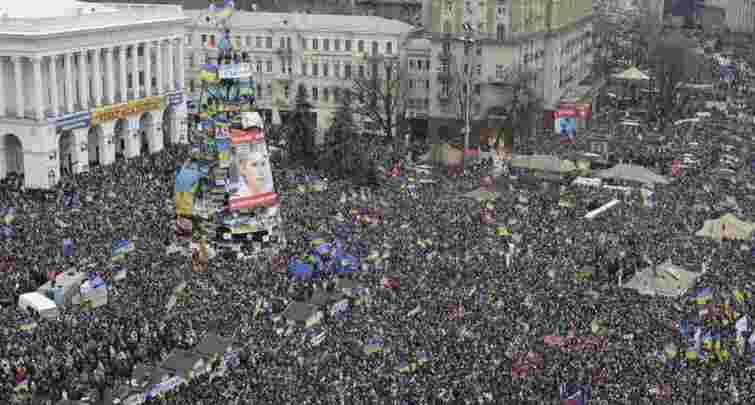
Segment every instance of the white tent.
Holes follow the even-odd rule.
[[[702,274],[688,271],[667,261],[655,267],[655,273],[652,266],[644,269],[639,272],[629,281],[624,284],[623,287],[635,290],[640,294],[645,295],[655,295],[667,297],[678,297],[684,294],[693,286],[696,281]]]
[[[602,178],[612,178],[621,180],[639,182],[649,184],[669,184],[669,180],[663,176],[657,174],[648,169],[641,166],[626,164],[620,164],[608,169],[600,171],[594,174],[595,177]]]
[[[703,226],[695,235],[709,238],[717,240],[727,239],[750,240],[751,236],[755,230],[755,223],[749,223],[740,220],[731,214],[727,214],[717,219],[706,220]]]
[[[620,73],[611,76],[618,79],[627,80],[649,80],[649,76],[642,72],[636,67],[631,67]]]
[[[576,170],[576,166],[572,161],[566,160],[562,160],[555,156],[543,155],[517,155],[511,161],[511,166],[515,167],[531,169],[532,170],[540,170],[544,172],[565,173],[571,172]]]

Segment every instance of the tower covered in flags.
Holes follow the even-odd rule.
[[[202,85],[199,96],[193,103],[192,157],[177,174],[176,182],[177,236],[191,245],[194,271],[206,271],[211,257],[218,251],[227,250],[247,255],[276,250],[283,239],[280,235],[279,203],[274,184],[265,137],[265,125],[256,109],[251,64],[241,61],[240,52],[231,40],[231,20],[234,10],[233,0],[210,2],[208,17],[217,29],[219,39],[215,46],[217,58],[202,66],[198,75]]]

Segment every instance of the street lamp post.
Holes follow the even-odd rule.
[[[462,163],[463,167],[463,170],[466,170],[467,162],[467,156],[469,147],[471,132],[471,109],[472,73],[475,68],[474,64],[471,64],[466,74],[466,88],[464,114],[465,125],[464,130],[464,147]],[[476,52],[474,47],[477,42],[471,35],[460,38],[459,39],[463,42],[465,47],[469,47],[470,52]]]

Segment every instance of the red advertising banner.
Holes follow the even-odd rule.
[[[565,109],[563,108],[559,110],[554,112],[554,116],[557,120],[559,118],[570,117],[576,117],[577,115],[577,110],[575,109]]]
[[[262,207],[269,207],[277,205],[279,202],[277,193],[273,192],[265,192],[267,193],[262,193],[249,197],[245,197],[233,199],[230,202],[230,210],[235,211],[245,209],[252,209]]]
[[[242,144],[247,143],[257,144],[265,142],[264,131],[258,128],[254,128],[247,131],[238,130],[234,129],[231,130],[231,140],[234,145]]]

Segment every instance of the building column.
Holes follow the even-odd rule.
[[[163,94],[164,85],[163,81],[163,77],[164,67],[162,61],[163,60],[162,55],[163,50],[162,45],[162,41],[157,41],[155,51],[156,82],[157,91],[158,95]]]
[[[128,102],[127,91],[127,71],[126,50],[127,50],[125,46],[119,46],[119,64],[120,81],[120,95],[119,102]]]
[[[57,117],[59,114],[59,96],[58,92],[57,69],[56,63],[57,61],[57,55],[53,55],[49,57],[49,79],[50,95],[51,111],[53,116]],[[0,84],[0,88],[2,88],[2,84]]]
[[[87,69],[86,70],[87,60],[87,51],[81,51],[78,55],[78,67],[79,89],[79,111],[82,111],[88,109],[89,97],[89,91]]]
[[[133,99],[137,99],[141,97],[140,93],[139,84],[139,61],[138,52],[139,44],[137,43],[131,46],[132,76],[132,83]]]
[[[125,142],[124,158],[131,159],[139,156],[140,150],[139,144],[140,139],[139,134],[140,115],[136,115],[127,117],[127,124],[123,135]]]
[[[105,58],[105,77],[104,81],[105,87],[105,104],[109,105],[113,104],[115,99],[114,95],[115,89],[115,78],[114,74],[113,53],[113,48],[105,48],[104,56]]]
[[[72,153],[73,169],[74,174],[84,173],[88,171],[89,159],[89,153],[87,148],[88,144],[88,137],[89,127],[73,130],[73,143],[72,147],[73,149]]]
[[[102,57],[101,49],[98,48],[92,51],[92,75],[93,93],[94,99],[91,104],[95,107],[98,107],[102,105],[102,83],[103,85],[101,66],[101,55]]]
[[[98,138],[98,144],[100,151],[100,165],[111,165],[115,160],[115,143],[114,130],[115,124],[114,120],[109,122],[103,122],[99,124],[102,129],[102,136]]]
[[[16,95],[16,118],[24,118],[24,112],[25,104],[23,87],[23,80],[22,61],[21,57],[14,56],[11,59],[13,63],[14,67],[15,95]]]
[[[175,62],[175,65],[177,69],[176,90],[184,90],[185,86],[185,53],[184,55],[185,47],[185,41],[183,37],[179,37],[177,41],[177,58]]]
[[[164,149],[163,131],[162,124],[163,110],[153,111],[151,113],[153,117],[151,134],[147,134],[153,138],[150,141],[151,153],[158,153]]]
[[[175,42],[173,38],[168,41],[167,48],[168,53],[167,58],[167,63],[166,63],[168,71],[167,84],[167,91],[172,93],[175,89],[175,75],[176,67],[174,55]]]
[[[143,44],[144,52],[143,50],[144,60],[144,81],[145,97],[148,97],[152,95],[152,91],[151,80],[152,76],[151,65],[151,43],[152,42],[148,41]]]
[[[73,53],[67,53],[64,55],[65,71],[65,104],[67,113],[74,113],[74,95],[73,86],[74,82],[73,71]]]
[[[0,89],[5,89],[5,58],[0,55]],[[7,112],[6,98],[5,94],[5,90],[0,90],[0,117],[6,116]],[[4,177],[5,173],[0,173]]]
[[[35,120],[40,121],[44,118],[45,114],[44,102],[42,94],[42,88],[43,84],[42,79],[42,71],[41,66],[42,58],[35,55],[32,59],[33,80],[34,80],[33,86],[34,106],[34,116]],[[49,84],[53,85],[57,83],[52,82]]]

